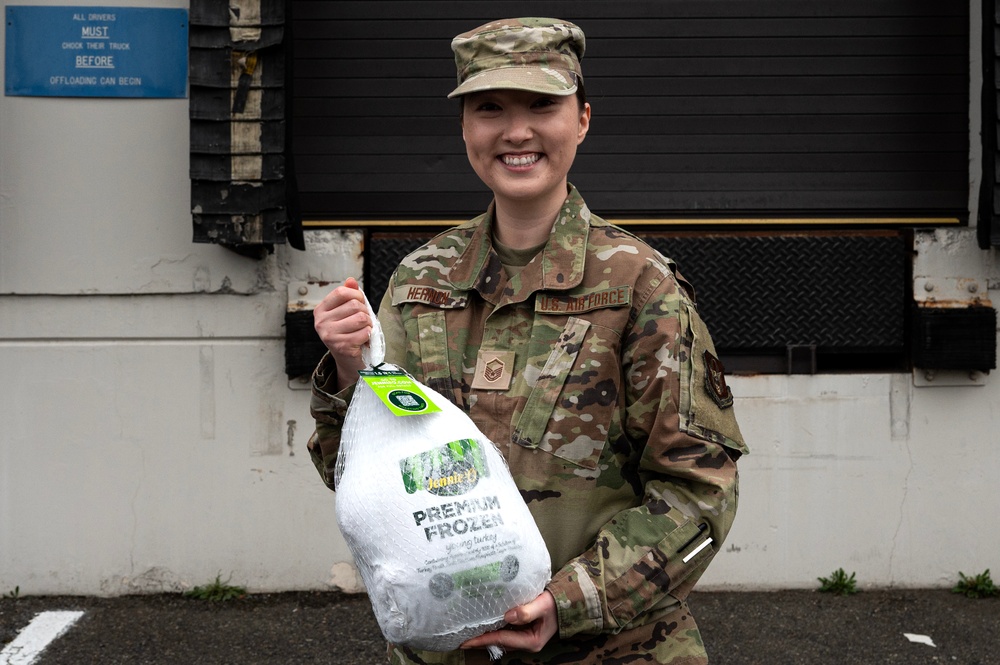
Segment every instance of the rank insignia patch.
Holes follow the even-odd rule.
[[[733,395],[731,390],[727,384],[725,378],[724,366],[720,360],[708,351],[705,351],[704,355],[705,365],[705,384],[706,390],[719,407],[723,409],[731,407],[734,401]]]
[[[515,354],[511,351],[479,349],[474,379],[471,388],[478,390],[507,390],[510,386],[513,373]]]
[[[490,383],[494,383],[500,379],[503,375],[505,364],[498,358],[494,357],[486,362],[484,367],[483,378]]]

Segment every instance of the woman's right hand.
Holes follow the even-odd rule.
[[[358,371],[365,368],[365,364],[361,357],[361,347],[368,343],[373,327],[364,296],[355,278],[348,278],[343,285],[337,287],[326,296],[314,310],[314,326],[317,333],[335,360],[338,374],[338,389],[344,389],[358,380]]]

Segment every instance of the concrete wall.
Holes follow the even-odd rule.
[[[21,593],[114,594],[181,589],[222,576],[257,591],[357,586],[348,551],[336,529],[332,494],[322,487],[303,449],[311,430],[306,386],[288,381],[283,372],[283,321],[289,283],[360,275],[361,234],[354,232],[309,232],[307,253],[281,247],[267,260],[255,261],[190,241],[187,101],[1,97],[0,113],[0,594],[19,586]],[[948,586],[963,572],[999,567],[1000,530],[994,529],[1000,504],[1000,379],[944,375],[931,384],[907,374],[733,377],[737,410],[754,453],[742,461],[741,512],[725,549],[704,579],[703,587],[807,587],[839,567],[856,572],[863,586]],[[939,280],[976,278],[999,300],[1000,264],[996,252],[976,249],[973,229],[920,233],[915,277]],[[973,144],[978,142],[978,1],[973,6]],[[975,144],[970,157],[970,205],[974,206],[980,157]],[[184,2],[125,2],[134,6],[184,7]]]

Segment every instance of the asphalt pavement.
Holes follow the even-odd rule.
[[[364,665],[384,663],[384,644],[366,596],[326,592],[298,592],[247,596],[223,602],[198,600],[174,594],[106,598],[84,597],[25,597],[0,599],[0,654],[41,611],[80,610],[84,615],[35,659],[36,665],[127,664],[305,664]],[[847,597],[809,591],[745,592],[695,592],[690,600],[714,665],[771,664],[913,664],[1000,665],[1000,598],[970,599],[943,589],[929,590],[865,590]],[[17,663],[9,657],[0,656],[0,665]]]

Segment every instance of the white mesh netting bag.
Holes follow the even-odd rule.
[[[550,560],[546,546],[499,452],[462,410],[428,387],[413,380],[420,393],[439,408],[437,412],[397,417],[366,381],[359,379],[345,419],[335,475],[337,519],[363,579],[383,635],[392,643],[436,651],[450,651],[470,638],[502,626],[506,610],[537,598],[550,578]],[[377,324],[364,360],[380,370],[396,370],[390,365],[380,365],[384,351]]]

